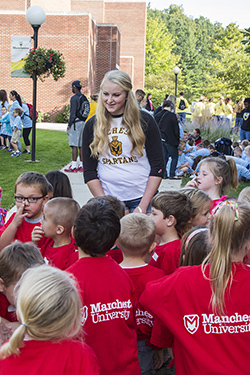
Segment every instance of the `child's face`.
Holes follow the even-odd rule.
[[[166,218],[165,220],[162,211],[159,210],[153,207],[152,208],[152,213],[151,211],[150,217],[154,222],[156,226],[156,234],[160,236],[161,236],[165,233],[166,229]]]
[[[40,198],[34,203],[29,203],[27,199],[25,199],[23,203],[16,202],[17,209],[19,209],[23,204],[23,213],[27,213],[26,218],[36,219],[40,217],[41,217],[44,204],[45,204],[48,199],[48,196],[43,197],[42,194],[40,187],[36,185],[30,185],[18,184],[16,187],[15,196],[17,197],[36,198]]]
[[[57,224],[56,226],[53,220],[53,210],[45,205],[44,207],[43,214],[41,221],[41,226],[44,232],[45,237],[54,238],[57,233]]]
[[[13,114],[14,117],[17,117],[18,115],[18,113],[14,111]]]
[[[207,192],[215,187],[216,183],[216,180],[213,174],[206,163],[202,163],[199,170],[199,174],[197,178],[198,189],[203,191],[206,192]]]
[[[6,114],[7,111],[5,107],[2,107],[1,111],[3,116],[5,114]]]
[[[183,137],[187,142],[188,138],[188,134],[186,133],[184,133],[184,137]]]
[[[178,154],[180,157],[183,153],[183,150],[178,150]]]
[[[236,157],[240,157],[241,155],[241,151],[237,150],[234,150],[234,156]]]
[[[211,203],[209,201],[205,203],[201,210],[192,220],[192,226],[203,225],[208,225],[210,217],[210,213],[209,212]]]
[[[194,130],[192,134],[193,134],[194,137],[198,137],[196,136],[198,135],[196,130]]]
[[[1,281],[0,290],[6,297],[9,302],[12,306],[15,306],[14,289],[17,283],[18,282],[14,282],[12,283],[7,287],[4,285],[2,279]]]

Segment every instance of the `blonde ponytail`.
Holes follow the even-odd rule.
[[[0,349],[0,358],[2,359],[10,356],[13,354],[19,354],[19,349],[22,345],[24,337],[26,332],[26,328],[24,325],[20,325],[14,332],[9,341],[2,345],[2,346]]]

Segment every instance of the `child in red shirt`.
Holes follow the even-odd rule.
[[[34,267],[26,271],[21,280],[18,291],[17,300],[17,314],[21,324],[13,334],[9,341],[4,344],[0,350],[0,360],[1,375],[18,374],[33,375],[37,374],[42,375],[54,374],[59,375],[71,374],[78,375],[96,375],[100,374],[100,369],[93,351],[86,345],[79,341],[73,341],[73,338],[81,331],[81,301],[75,283],[67,273],[55,268],[45,265],[37,267]]]
[[[31,234],[35,226],[40,225],[40,219],[41,221],[43,207],[48,199],[48,181],[42,174],[35,172],[26,172],[21,175],[18,178],[15,185],[15,199],[17,208],[17,212],[12,214],[12,215],[5,225],[0,230],[0,250],[11,243],[16,240],[23,242],[27,242],[31,241]],[[39,243],[39,247],[43,244],[44,240],[44,236]]]
[[[43,216],[41,222],[41,227],[35,227],[32,236],[32,240],[36,245],[43,235],[47,238],[40,250],[43,257],[46,262],[62,270],[64,270],[74,263],[72,259],[76,261],[78,257],[75,254],[77,247],[74,241],[71,237],[71,232],[75,219],[80,208],[79,204],[73,199],[65,197],[58,197],[50,200],[44,205]]]
[[[148,282],[161,278],[165,275],[163,271],[149,265],[145,261],[145,257],[154,250],[156,244],[154,241],[156,230],[154,222],[147,216],[143,214],[132,213],[125,216],[121,219],[121,230],[118,242],[123,254],[123,260],[120,265],[127,273],[131,279],[135,287],[136,295],[138,301]],[[138,356],[142,374],[150,374],[154,373],[153,358],[154,350],[149,344],[152,329],[154,322],[153,316],[138,303],[136,311],[137,335],[137,341],[139,353]]]
[[[38,249],[31,243],[22,243],[18,241],[4,248],[0,253],[0,317],[2,318],[2,322],[6,324],[10,327],[15,328],[16,324],[8,323],[11,322],[17,322],[16,311],[16,306],[14,297],[13,292],[16,285],[22,275],[27,269],[36,265],[40,265],[44,264],[43,259]],[[3,338],[0,336],[0,342],[3,342]]]
[[[182,246],[180,236],[185,233],[185,228],[192,215],[192,205],[190,200],[186,195],[173,191],[165,191],[157,194],[151,201],[152,211],[150,216],[156,224],[156,234],[160,237],[160,241],[156,247],[149,264],[152,266],[162,269],[166,275],[173,273],[178,268],[180,259],[181,247]]]
[[[74,237],[79,250],[79,260],[68,269],[76,278],[79,284],[81,296],[83,302],[82,317],[82,323],[85,334],[85,342],[95,351],[101,366],[101,375],[141,375],[139,364],[134,314],[135,302],[134,287],[129,277],[113,259],[105,254],[115,244],[120,232],[120,221],[112,207],[101,197],[92,200],[81,208],[77,216],[73,229]]]

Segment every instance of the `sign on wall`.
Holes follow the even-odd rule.
[[[28,55],[31,48],[31,37],[29,36],[12,36],[11,39],[11,77],[30,77],[30,75],[26,73],[24,73],[23,68],[25,61],[26,56]]]

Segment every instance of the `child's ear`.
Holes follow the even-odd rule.
[[[169,216],[170,217],[166,218],[167,222],[167,226],[169,227],[177,225],[176,224],[176,220],[174,216],[173,215],[169,215]]]
[[[220,177],[217,178],[215,182],[216,185],[220,185],[222,183],[223,179],[224,178],[220,176]]]
[[[5,292],[5,288],[3,280],[0,278],[0,292],[4,293]]]
[[[72,227],[71,231],[71,235],[73,239],[75,239],[74,232],[74,227]]]
[[[42,211],[43,211],[45,205],[48,201],[49,200],[49,196],[47,195],[43,198]]]
[[[65,230],[65,228],[61,225],[57,225],[56,233],[59,235],[61,235]]]
[[[148,251],[149,254],[153,253],[153,251],[154,251],[157,244],[156,242],[153,242]]]

